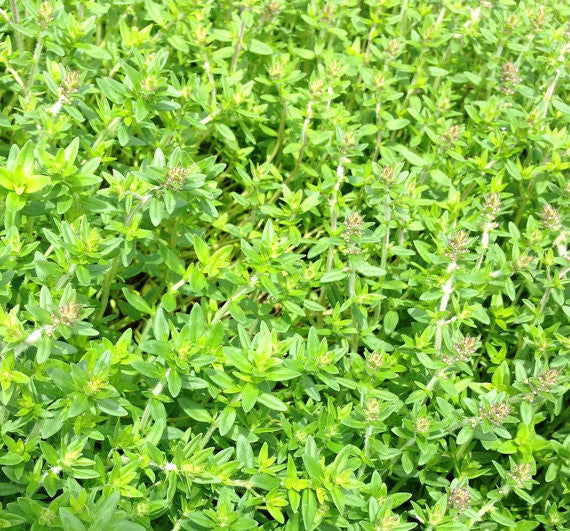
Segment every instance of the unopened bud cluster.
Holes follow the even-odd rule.
[[[441,137],[441,141],[449,147],[456,143],[459,138],[461,134],[461,129],[457,124],[448,128]]]
[[[499,193],[493,193],[485,196],[485,202],[483,208],[482,214],[486,221],[490,222],[494,221],[498,214],[500,210],[501,203]]]
[[[444,255],[449,258],[454,262],[455,262],[463,255],[468,252],[469,239],[467,231],[460,230],[452,236],[448,245],[448,249]]]
[[[370,354],[367,359],[367,363],[368,367],[374,370],[381,368],[384,362],[384,359],[382,353],[377,352],[373,352],[375,353]]]
[[[555,208],[549,204],[546,204],[543,209],[541,213],[541,218],[543,225],[550,230],[557,231],[562,228],[560,215],[556,208]]]
[[[390,58],[394,58],[398,53],[400,49],[400,44],[398,40],[397,39],[393,39],[388,42],[386,49],[386,53]]]
[[[282,9],[282,3],[278,0],[273,0],[264,6],[263,20],[271,20],[278,16]]]
[[[505,32],[510,33],[512,33],[520,24],[519,16],[515,13],[514,13],[507,16],[504,27]]]
[[[353,212],[348,215],[344,222],[344,229],[342,235],[343,240],[349,245],[353,239],[362,237],[364,220],[363,216],[357,212]],[[360,250],[357,246],[351,245],[345,250],[349,254],[359,254]]]
[[[523,271],[529,268],[535,257],[528,255],[520,255],[516,260],[511,263],[514,271]]]
[[[185,184],[187,176],[187,170],[179,164],[167,169],[166,177],[164,183],[164,187],[169,190],[174,191],[178,190]]]
[[[507,402],[503,401],[492,405],[488,408],[479,410],[479,418],[482,420],[487,419],[492,425],[497,426],[502,424],[510,414],[510,407]]]
[[[66,326],[70,326],[74,324],[79,318],[81,309],[81,305],[76,302],[70,302],[59,307],[59,308],[56,312],[52,313],[52,322],[54,326],[61,324]]]
[[[309,91],[311,99],[316,99],[320,97],[323,92],[324,88],[324,83],[323,79],[319,78],[315,78],[310,84],[309,87]]]
[[[500,89],[503,93],[508,94],[514,94],[514,88],[520,83],[522,79],[519,75],[518,68],[515,64],[509,61],[503,65],[502,70],[501,81],[501,85]]]
[[[374,78],[374,83],[375,87],[379,90],[385,87],[386,83],[386,79],[384,75],[382,73],[378,73]]]
[[[141,89],[145,98],[149,98],[153,94],[157,92],[159,85],[158,79],[155,74],[151,74],[144,79],[141,85]]]
[[[466,487],[462,487],[460,488],[456,488],[451,490],[448,503],[451,507],[460,511],[463,511],[469,508],[471,504],[471,495]]]
[[[389,166],[384,166],[381,170],[380,172],[379,179],[381,182],[387,186],[390,186],[393,182],[395,177],[393,168]]]
[[[78,72],[72,71],[65,77],[58,90],[58,95],[62,102],[66,103],[70,103],[72,95],[78,92],[80,88],[80,81]]]
[[[418,433],[426,434],[425,433],[429,432],[430,426],[431,424],[429,419],[425,417],[421,417],[416,420],[415,425],[415,431]]]
[[[509,474],[509,478],[513,481],[516,487],[519,488],[523,487],[525,482],[532,479],[532,465],[529,463],[522,463],[514,467]]]
[[[282,61],[279,60],[275,60],[271,65],[268,70],[268,72],[270,76],[273,80],[278,80],[283,76],[284,70],[284,65]]]
[[[332,22],[334,18],[335,6],[335,5],[331,3],[327,3],[323,8],[321,12],[322,20],[327,23],[328,23]]]
[[[534,13],[529,17],[531,21],[535,26],[537,29],[541,29],[544,23],[546,18],[546,14],[544,6],[540,5],[542,6],[539,6],[536,12]]]
[[[342,141],[342,149],[344,153],[348,153],[355,146],[357,142],[357,140],[355,131],[347,131],[347,132],[343,134]]]
[[[38,17],[37,21],[40,26],[44,28],[53,20],[53,7],[49,1],[44,1],[38,9]]]
[[[442,360],[447,364],[452,364],[461,361],[467,362],[476,351],[479,345],[479,338],[477,337],[466,336],[454,344],[454,353],[450,355],[445,353],[442,357]]]
[[[341,64],[337,60],[333,60],[329,63],[328,68],[328,72],[330,76],[335,78],[339,76],[341,72]]]
[[[557,384],[560,373],[557,369],[548,369],[537,376],[537,384],[527,378],[525,381],[529,386],[531,390],[531,394],[525,397],[532,403],[538,395],[543,392],[550,392]]]
[[[395,515],[388,511],[383,515],[381,522],[377,523],[375,527],[375,531],[392,531],[400,525],[400,518],[396,515]]]
[[[139,502],[136,506],[136,512],[139,517],[143,517],[149,514],[150,510],[150,507],[148,503],[144,502]]]
[[[482,216],[481,227],[483,231],[481,242],[483,249],[487,249],[489,245],[489,233],[499,225],[494,221],[500,210],[500,197],[498,193],[493,193],[486,196],[482,212]]]
[[[368,400],[367,401],[364,408],[364,413],[367,421],[372,421],[377,420],[379,415],[380,409],[380,404],[377,399],[373,397]]]

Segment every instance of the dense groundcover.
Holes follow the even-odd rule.
[[[570,8],[565,1],[546,1],[315,0],[27,1],[0,1],[0,527],[104,531],[206,529],[364,530],[567,529],[569,525],[570,428],[567,401],[570,342],[570,101]]]

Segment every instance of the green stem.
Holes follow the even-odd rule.
[[[202,439],[200,443],[200,447],[203,449],[209,441],[210,439],[217,427],[219,422],[219,416],[217,416],[215,420],[214,420]]]
[[[549,285],[545,290],[541,299],[540,306],[540,310],[541,314],[544,313],[545,308],[549,298],[551,292],[551,288]],[[551,277],[550,268],[548,268],[547,271],[547,281],[549,282],[551,281]]]
[[[387,192],[384,205],[384,217],[386,221],[386,232],[383,243],[381,254],[380,268],[386,271],[388,255],[388,251],[390,238],[390,224],[392,216],[391,201],[389,193]],[[374,320],[379,326],[382,305],[382,301],[380,299],[374,313]],[[382,285],[377,294],[382,295]]]
[[[102,293],[101,299],[98,311],[95,317],[95,320],[100,320],[103,316],[107,307],[109,299],[111,283],[115,276],[117,271],[120,254],[119,254],[111,261],[111,266],[105,279],[103,284]]]
[[[24,83],[17,71],[14,70],[10,65],[6,65],[6,69],[12,76],[16,82],[20,87],[23,91],[25,96],[27,97],[29,92],[28,88]],[[14,96],[17,97],[16,93]]]
[[[92,150],[96,150],[96,149],[105,139],[108,134],[114,130],[118,126],[121,121],[121,117],[115,117],[101,132],[95,141],[92,147]]]
[[[107,274],[103,283],[102,293],[99,308],[94,320],[100,320],[103,316],[106,310],[109,299],[111,285],[117,271],[120,253],[112,259],[111,266]],[[150,196],[144,196],[127,217],[125,221],[125,228],[128,229],[134,218],[141,208],[145,204],[150,200]]]
[[[152,399],[151,397],[147,402],[141,418],[140,431],[143,432],[149,419],[150,415],[150,411]],[[167,369],[164,379],[162,380],[153,388],[152,393],[154,397],[158,396],[162,391],[165,385],[166,385],[167,379],[170,373],[170,369]]]
[[[307,107],[306,116],[303,125],[301,137],[301,146],[293,171],[285,181],[285,184],[289,184],[293,179],[296,175],[300,168],[306,147],[307,141],[307,132],[312,116],[312,110],[314,102],[310,99]],[[273,195],[267,204],[274,204],[281,193],[281,189],[278,189]]]
[[[479,75],[482,79],[486,79],[489,81],[481,86],[487,86],[487,99],[489,98],[493,89],[493,82],[497,65],[497,61],[500,57],[502,53],[504,46],[504,41],[499,41],[499,44],[492,60],[493,66],[488,78],[486,78],[486,74],[488,63],[486,63],[482,71]],[[481,89],[477,90],[477,96],[478,96]]]
[[[453,281],[451,276],[442,287],[443,293],[439,309],[439,313],[445,312],[447,308],[449,302],[450,296],[453,290]],[[434,347],[438,352],[441,347],[443,335],[443,328],[445,324],[443,317],[437,320],[436,331]]]
[[[365,432],[364,439],[364,455],[367,460],[370,456],[370,439],[373,433],[373,426],[368,425]],[[358,471],[357,476],[358,479],[362,478],[366,468],[366,464],[363,459],[363,462]]]
[[[356,309],[354,306],[356,303],[355,299],[356,297],[355,285],[356,281],[356,271],[354,267],[351,267],[349,278],[348,291],[349,289],[349,296],[352,300],[352,324],[356,331],[352,336],[351,341],[351,349],[355,354],[358,350],[359,334],[359,329],[358,324],[356,318]]]
[[[336,173],[337,177],[329,203],[329,212],[331,232],[333,236],[337,229],[337,219],[336,206],[338,199],[338,193],[344,177],[344,167],[342,161],[338,164]],[[329,272],[332,268],[334,260],[334,245],[330,245],[328,252],[326,266],[326,271]]]
[[[532,178],[529,182],[526,192],[523,196],[516,216],[514,222],[517,228],[526,210],[526,207],[529,201],[529,194],[534,185],[535,179],[536,178]]]
[[[407,27],[407,13],[406,13],[408,5],[408,0],[404,0],[403,4],[402,5],[400,16],[400,30],[399,32],[400,36],[406,35],[405,34]]]
[[[372,159],[373,163],[378,159],[380,147],[382,140],[382,118],[380,113],[381,111],[381,103],[379,100],[376,105],[376,115],[378,130],[376,141],[375,150]]]
[[[254,286],[257,281],[257,276],[252,276],[250,281],[247,285],[242,287],[231,296],[228,299],[219,309],[214,316],[211,322],[212,327],[214,325],[229,313],[229,307],[235,300],[243,295],[250,289]]]
[[[211,86],[210,105],[214,109],[216,105],[216,92],[215,79],[212,72],[210,62],[205,50],[202,50],[202,58],[204,62],[204,68],[206,72],[209,82]]]
[[[238,37],[231,65],[231,73],[234,73],[236,69],[239,56],[242,47],[243,39],[245,28],[245,24],[242,19],[238,32]],[[242,8],[240,5],[240,16],[241,14]]]
[[[20,21],[19,12],[17,2],[16,0],[10,0],[11,5],[12,17],[14,24],[19,25]],[[24,51],[24,44],[22,34],[17,28],[14,28],[14,31],[18,48],[19,50]]]
[[[282,98],[282,109],[281,120],[278,132],[277,142],[271,154],[267,159],[265,165],[269,166],[278,154],[280,149],[283,142],[286,121],[287,113],[287,105],[286,100]]]
[[[390,224],[392,215],[391,202],[391,198],[388,192],[386,195],[384,206],[384,215],[386,222],[386,233],[385,235],[381,253],[381,260],[380,267],[385,270],[387,265],[388,254],[388,250],[390,238]]]
[[[39,61],[43,47],[44,41],[44,33],[42,32],[38,35],[38,39],[35,47],[32,61],[29,75],[26,87],[29,89],[33,84],[35,75],[35,71]]]

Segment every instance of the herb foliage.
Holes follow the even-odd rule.
[[[44,1],[0,1],[0,419],[0,528],[73,530],[204,529],[367,530],[568,529],[570,442],[567,408],[570,298],[569,103],[570,7],[565,1],[298,0]]]

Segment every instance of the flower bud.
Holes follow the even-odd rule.
[[[448,503],[451,507],[460,511],[463,511],[469,508],[471,504],[471,496],[466,487],[462,487],[460,488],[456,488],[451,490]]]

